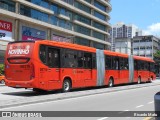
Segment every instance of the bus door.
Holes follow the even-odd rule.
[[[48,83],[49,89],[57,89],[61,88],[60,73],[60,49],[55,48],[51,47],[48,47],[47,57],[48,65]]]
[[[129,70],[128,63],[128,59],[126,58],[120,58],[120,68],[119,72],[120,78],[119,76],[120,82],[121,84],[126,83],[128,83],[129,79],[129,72],[128,68]]]
[[[139,65],[137,60],[134,60],[134,82],[137,82],[138,80],[138,69],[141,68],[137,65]]]
[[[113,71],[112,69],[110,74],[113,76],[114,80],[114,84],[119,84],[120,82],[120,78],[119,80],[120,76],[119,65],[119,58],[117,57],[112,57],[112,65]],[[107,76],[108,76],[108,75],[107,74]],[[109,78],[108,77],[108,79],[109,79]]]
[[[146,73],[145,76],[146,74],[145,79],[147,82],[150,78],[149,66],[150,66],[149,62],[145,62],[145,68]]]
[[[77,51],[77,66],[76,77],[77,75],[76,79],[77,77],[76,83],[76,87],[84,87],[85,85],[85,81],[84,83],[85,78],[84,69],[84,59],[83,52],[81,51]]]
[[[84,69],[85,67],[84,72],[84,76],[85,86],[89,86],[92,85],[92,81],[93,83],[92,78],[92,54],[90,53],[84,52]]]

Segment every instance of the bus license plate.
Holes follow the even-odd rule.
[[[16,87],[20,87],[20,85],[16,85]]]

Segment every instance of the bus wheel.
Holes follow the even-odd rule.
[[[141,82],[141,78],[139,76],[138,78],[138,84],[142,83]]]
[[[5,81],[3,80],[2,79],[1,84],[5,84]]]
[[[65,79],[63,83],[63,86],[62,91],[65,92],[69,92],[71,89],[71,83],[69,79]]]
[[[153,81],[153,77],[151,77],[149,81],[149,83],[152,83]]]
[[[108,87],[113,87],[114,83],[113,78],[110,78],[109,80]]]

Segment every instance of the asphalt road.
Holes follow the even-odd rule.
[[[119,111],[123,113],[131,111],[154,111],[154,95],[158,92],[160,91],[160,85],[153,85],[148,83],[144,85],[148,86],[146,87],[140,87],[132,89],[130,89],[130,88],[118,91],[109,92],[105,92],[100,94],[93,94],[86,96],[82,96],[65,99],[50,101],[46,101],[28,104],[24,104],[17,106],[12,106],[5,108],[0,109],[2,111]],[[37,96],[33,92],[29,90],[25,91],[26,95],[25,97],[20,95],[9,94],[10,93],[18,92],[22,92],[21,89],[16,89],[4,87],[2,87],[2,97],[3,95],[1,102],[2,104],[2,100],[9,99],[13,98],[13,101],[17,100],[25,99],[26,97],[33,97]],[[123,119],[130,120],[141,120],[146,118],[144,117],[140,117],[142,118],[136,117],[137,118],[129,117],[129,116],[124,118],[114,117],[106,117],[102,116],[104,117],[96,117],[92,118],[88,117],[82,118],[67,118],[63,117],[59,118],[51,118],[49,119],[56,120],[107,120],[125,120]],[[78,94],[79,92],[80,91],[75,91],[77,92],[65,93],[66,94],[58,93],[58,95]],[[39,96],[37,98],[48,96],[49,95],[43,95],[43,94]],[[121,89],[125,87],[127,88],[126,86],[120,86]],[[7,88],[8,90],[8,94],[6,94],[5,95],[6,91]],[[155,81],[155,84],[160,82],[159,81]],[[90,91],[83,91],[83,93],[88,92]],[[105,89],[109,89],[111,88],[107,88]],[[53,96],[53,94],[50,95]],[[23,91],[24,93],[24,88]],[[27,103],[27,98],[26,101]],[[28,95],[29,92],[29,96]]]

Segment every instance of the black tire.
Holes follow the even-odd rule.
[[[63,83],[62,90],[62,92],[69,92],[70,91],[72,86],[71,87],[71,83],[69,79],[65,79]]]
[[[5,84],[5,81],[3,80],[1,80],[1,84]]]
[[[142,78],[138,77],[138,82],[136,83],[141,84],[141,79]]]
[[[153,77],[151,77],[149,81],[149,83],[152,83],[153,81]]]
[[[114,85],[114,83],[113,78],[110,78],[109,80],[108,87],[113,87]]]

